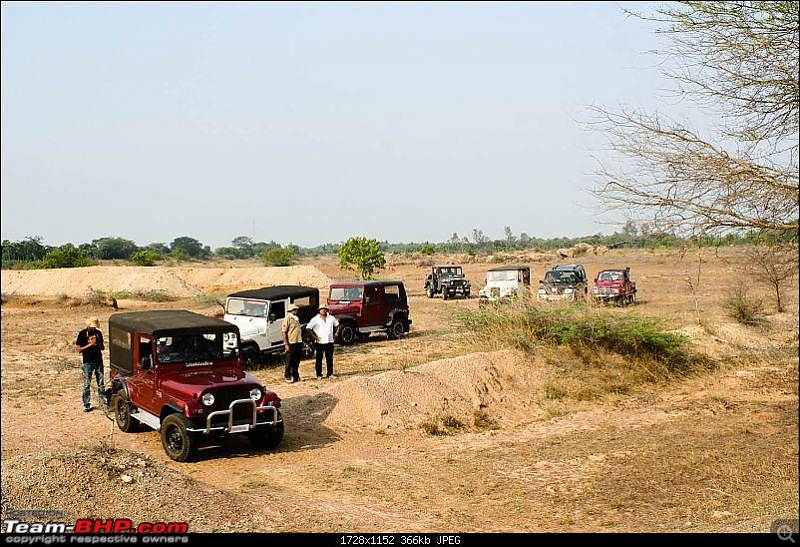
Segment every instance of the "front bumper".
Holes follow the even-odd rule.
[[[576,300],[576,293],[572,293],[564,294],[537,294],[537,299],[541,301],[558,302],[570,302]]]
[[[238,399],[231,402],[227,410],[222,410],[211,412],[206,418],[206,426],[203,428],[187,428],[188,432],[209,434],[212,432],[218,432],[232,434],[247,432],[258,427],[268,426],[275,427],[278,423],[282,422],[282,417],[276,407],[270,404],[262,406],[258,406],[252,399]],[[252,419],[234,419],[234,407],[240,405],[250,405],[252,408]],[[213,421],[222,417],[227,417],[227,424],[214,426]],[[259,417],[259,411],[263,412]]]

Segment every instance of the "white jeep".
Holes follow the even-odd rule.
[[[226,300],[224,319],[238,326],[241,339],[240,346],[242,354],[249,366],[257,364],[264,355],[281,351],[284,346],[281,327],[289,306],[296,303],[299,307],[298,317],[303,328],[311,320],[318,311],[319,301],[319,289],[299,286],[276,286],[237,292],[229,295]],[[304,339],[303,355],[305,359],[314,355],[314,344],[307,337],[306,329],[302,328]]]
[[[530,285],[531,273],[530,267],[526,266],[503,266],[490,269],[487,273],[486,286],[478,292],[480,298],[479,303],[483,304],[492,302],[496,302],[513,297],[529,290]]]

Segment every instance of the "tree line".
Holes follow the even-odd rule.
[[[299,257],[337,254],[347,246],[347,242],[325,244],[313,247],[303,247],[292,244],[282,245],[274,241],[257,243],[247,236],[236,236],[230,245],[212,249],[195,238],[187,236],[176,237],[170,244],[159,242],[141,246],[130,240],[120,237],[103,237],[77,246],[71,243],[58,246],[45,245],[39,236],[16,241],[3,240],[2,245],[2,269],[56,268],[90,266],[102,260],[120,260],[143,266],[151,266],[169,259],[178,262],[193,260],[200,261],[216,258],[231,259],[257,259],[270,266],[291,266]],[[504,227],[504,238],[492,239],[479,229],[473,229],[470,237],[461,237],[455,231],[448,240],[442,242],[398,243],[374,240],[380,252],[433,254],[438,253],[465,253],[469,255],[480,255],[521,250],[547,251],[583,244],[613,248],[660,248],[681,247],[690,244],[709,246],[758,244],[766,239],[773,241],[782,238],[781,234],[762,230],[741,234],[684,238],[671,233],[654,230],[647,225],[628,221],[621,229],[610,235],[598,234],[576,237],[539,238],[523,233],[515,235],[509,226]]]

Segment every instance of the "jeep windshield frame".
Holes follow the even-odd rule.
[[[346,302],[360,302],[363,297],[363,287],[331,287],[329,293],[328,299],[331,301]]]
[[[440,267],[436,267],[436,272],[438,276],[443,277],[463,277],[463,271],[461,267],[457,266],[442,266]]]
[[[495,270],[487,272],[487,282],[493,282],[518,281],[518,270]]]
[[[226,302],[225,310],[225,314],[249,317],[267,317],[270,301],[266,300],[259,300],[237,297],[229,297]]]
[[[551,270],[546,273],[544,282],[549,284],[564,285],[577,285],[579,282],[579,277],[576,271],[568,270]]]

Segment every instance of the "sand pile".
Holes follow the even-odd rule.
[[[539,383],[538,367],[520,353],[508,351],[486,352],[435,361],[402,371],[392,371],[370,377],[357,377],[333,386],[328,392],[339,400],[325,421],[329,425],[339,427],[402,429],[432,419],[451,417],[468,426],[474,423],[476,411],[488,414],[492,420],[504,425],[531,420],[539,412],[531,402],[531,394]]]
[[[92,267],[45,270],[2,270],[2,293],[23,296],[58,296],[81,297],[90,291],[101,291],[107,293],[118,293],[125,292],[133,295],[160,292],[177,297],[190,297],[206,292],[228,292],[250,288],[279,285],[301,285],[326,289],[331,280],[314,266],[238,268],[169,267],[124,267],[94,266]]]
[[[180,297],[194,296],[200,293],[198,289],[165,268],[151,267],[123,267],[94,266],[90,267],[46,270],[2,270],[2,293],[24,296],[49,296],[64,295],[72,297],[80,297],[90,291],[142,293],[157,291]]]

